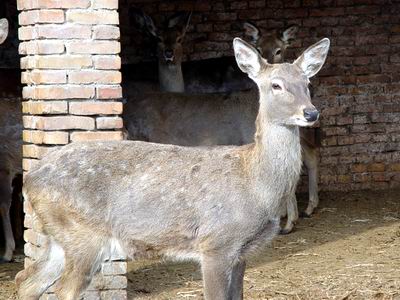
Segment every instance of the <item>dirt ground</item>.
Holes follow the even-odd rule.
[[[276,238],[270,246],[257,256],[251,259],[245,275],[245,299],[333,299],[338,300],[363,299],[400,299],[400,190],[342,193],[320,193],[321,203],[320,208],[312,218],[299,220],[296,231],[289,235]],[[128,298],[145,300],[178,299],[202,299],[202,290],[201,275],[197,265],[189,263],[163,263],[155,261],[129,263],[128,287]],[[14,275],[22,268],[22,255],[17,255],[17,262],[0,266],[0,299],[15,299]]]

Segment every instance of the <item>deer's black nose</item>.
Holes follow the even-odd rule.
[[[173,51],[171,50],[165,50],[164,53],[165,58],[168,59],[172,59],[173,57]]]
[[[307,121],[312,122],[318,120],[319,116],[319,114],[318,110],[314,109],[304,109],[303,112],[304,116]]]

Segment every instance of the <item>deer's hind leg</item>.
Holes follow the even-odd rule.
[[[0,262],[7,262],[11,261],[15,247],[15,243],[10,217],[10,210],[12,198],[12,192],[11,179],[9,174],[5,171],[0,171],[0,218],[2,222],[4,232],[5,244],[5,251],[4,255],[0,258]]]
[[[39,258],[24,270],[20,271],[15,278],[19,299],[24,300],[29,300],[38,299],[60,276],[64,266],[64,250],[50,237],[42,247],[43,251]]]
[[[314,148],[308,146],[303,147],[304,158],[304,162],[306,166],[308,171],[309,189],[309,202],[307,207],[305,211],[300,215],[303,217],[310,217],[319,203],[318,188],[318,150]]]
[[[102,235],[97,231],[93,229],[85,223],[79,222],[79,218],[65,224],[57,231],[60,235],[56,238],[62,246],[65,252],[65,266],[60,278],[56,283],[55,288],[55,293],[60,300],[70,300],[79,299],[79,295],[87,288],[91,281],[93,276],[100,270],[101,264],[109,255],[109,251],[107,247],[107,239]]]

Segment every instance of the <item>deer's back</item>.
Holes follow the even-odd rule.
[[[201,95],[191,95],[164,93],[153,93],[130,99],[124,109],[124,120],[129,134],[129,138],[135,140],[142,140],[160,143],[166,143],[189,146],[208,145],[241,145],[253,142],[255,127],[255,120],[258,110],[257,91],[247,91],[228,95],[217,94]]]

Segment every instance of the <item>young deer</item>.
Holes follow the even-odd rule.
[[[124,120],[130,139],[187,146],[212,145],[240,145],[252,143],[255,131],[254,123],[258,110],[258,103],[256,96],[256,91],[243,91],[223,96],[214,94],[194,95],[163,93],[154,92],[141,95],[132,96],[132,100],[127,102],[124,108]],[[246,33],[251,39],[253,44],[272,61],[277,63],[282,62],[286,50],[297,33],[297,26],[290,26],[280,33],[276,32],[270,33],[260,29],[249,23],[245,23]],[[318,157],[317,146],[313,137],[302,128],[300,131],[304,162],[307,168],[309,177],[309,205],[304,214],[310,216],[318,203]],[[295,193],[286,208],[282,208],[282,216],[288,215],[287,222],[281,233],[287,233],[291,232],[298,217],[298,211]],[[215,69],[210,68],[210,72]],[[124,91],[129,93],[129,89]],[[210,78],[214,77],[210,74]]]
[[[10,210],[12,199],[12,181],[17,173],[21,172],[21,162],[22,158],[21,151],[21,134],[22,130],[21,119],[21,107],[15,103],[2,99],[0,105],[0,191],[0,216],[4,233],[5,241],[5,254],[0,258],[0,262],[7,262],[11,261],[13,253],[15,249],[15,242],[12,230],[10,215]],[[8,21],[5,19],[0,19],[0,44],[4,42],[8,34]]]
[[[139,29],[152,35],[157,41],[158,70],[160,90],[168,92],[184,92],[184,80],[181,66],[182,62],[183,50],[182,43],[190,22],[191,13],[179,13],[175,14],[166,20],[164,25],[158,28],[155,25],[151,17],[150,17],[140,10],[132,9],[130,12],[131,17],[133,17]]]
[[[24,196],[31,204],[42,232],[49,236],[42,256],[16,277],[20,300],[36,299],[54,283],[58,299],[69,300],[76,299],[87,286],[103,261],[108,259],[113,248],[120,247],[131,258],[153,255],[164,255],[182,259],[194,259],[201,263],[204,285],[204,295],[207,300],[242,299],[246,256],[274,237],[279,228],[277,216],[280,205],[296,186],[301,168],[301,151],[298,126],[311,126],[318,118],[318,112],[311,103],[308,88],[309,79],[321,69],[328,51],[329,39],[324,39],[310,47],[292,64],[271,65],[249,44],[236,37],[233,44],[238,65],[258,85],[260,106],[254,144],[242,146],[207,147],[185,147],[134,141],[73,143],[50,153],[36,167],[25,176]]]

